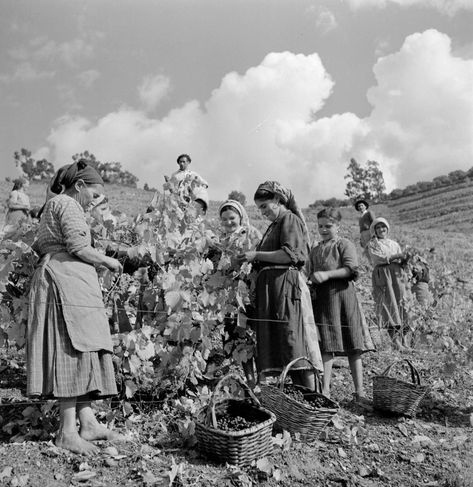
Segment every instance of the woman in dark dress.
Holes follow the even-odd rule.
[[[322,370],[322,365],[317,332],[312,311],[309,292],[302,271],[308,257],[309,243],[307,228],[303,216],[296,203],[291,192],[274,181],[267,181],[259,186],[254,196],[255,204],[261,212],[271,223],[262,238],[255,251],[249,251],[239,255],[240,262],[250,261],[257,272],[256,283],[256,310],[257,368],[261,379],[266,375],[278,375],[289,362],[304,355],[310,358],[318,370]],[[295,383],[314,389],[314,376],[310,366],[305,361],[301,361],[292,368],[292,378]]]
[[[97,422],[91,406],[92,399],[107,397],[117,393],[112,358],[113,346],[95,265],[102,265],[113,271],[121,271],[121,265],[118,260],[106,256],[91,247],[91,238],[84,211],[101,198],[104,191],[102,177],[91,167],[82,161],[68,166],[56,174],[51,187],[53,192],[61,193],[49,199],[43,208],[36,241],[34,247],[40,258],[31,285],[27,334],[27,392],[29,396],[38,396],[58,399],[60,407],[60,424],[55,441],[56,445],[76,453],[85,454],[95,453],[98,449],[91,441],[102,439],[117,439],[119,435]],[[76,424],[78,418],[80,427],[78,432]]]

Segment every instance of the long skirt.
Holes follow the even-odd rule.
[[[352,281],[341,279],[332,279],[315,287],[315,298],[313,302],[315,320],[320,332],[322,353],[332,354],[339,356],[347,356],[359,353],[364,353],[375,349],[369,332],[369,328],[367,324]]]
[[[47,273],[41,278],[37,272],[33,278],[32,286],[35,286],[35,279],[46,279],[47,286],[37,286],[38,292],[34,303],[36,320],[30,324],[27,334],[27,394],[31,396],[41,396],[53,398],[64,398],[88,395],[92,399],[116,395],[117,391],[111,352],[106,351],[90,352],[80,352],[74,348],[68,334],[56,285]]]
[[[397,332],[403,334],[408,331],[408,315],[406,307],[408,297],[407,294],[407,279],[405,274],[401,267],[398,263],[394,262],[388,265],[379,265],[374,268],[372,274],[373,297],[375,302],[375,310],[379,326],[387,329],[390,333]]]
[[[256,361],[258,373],[272,374],[281,372],[289,362],[300,357],[309,357],[319,371],[323,369],[318,341],[318,336],[310,304],[310,296],[308,288],[298,270],[280,266],[272,266],[261,270],[257,277],[256,288],[256,346],[257,350]],[[313,368],[304,361],[300,361],[293,366],[291,370],[303,370]]]

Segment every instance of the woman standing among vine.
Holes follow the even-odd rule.
[[[279,374],[288,363],[298,357],[305,356],[309,357],[318,369],[322,371],[322,364],[317,333],[312,310],[309,291],[302,274],[302,270],[308,257],[309,238],[304,218],[294,199],[292,192],[275,181],[267,181],[259,186],[254,196],[255,203],[265,218],[271,222],[256,250],[243,253],[239,256],[240,262],[251,262],[258,273],[256,279],[256,313],[257,367],[260,376]],[[291,373],[294,383],[315,389],[313,373],[304,361],[295,365]]]
[[[5,227],[13,228],[20,224],[23,221],[29,220],[28,219],[30,208],[30,201],[26,191],[29,185],[28,180],[23,178],[14,179],[14,184],[7,203],[7,208],[8,208],[5,220]]]
[[[315,320],[321,336],[322,357],[324,366],[323,387],[323,394],[330,398],[330,386],[333,362],[335,356],[347,356],[355,389],[354,402],[362,404],[366,401],[364,397],[362,363],[361,357],[363,353],[374,350],[368,327],[352,282],[358,278],[358,260],[355,246],[352,242],[338,235],[341,218],[341,212],[334,208],[320,210],[317,216],[319,233],[322,239],[311,251],[308,269],[309,278],[314,285],[315,295],[313,302]]]
[[[60,407],[60,424],[55,441],[57,446],[82,454],[91,454],[99,449],[90,441],[102,439],[115,439],[120,436],[109,430],[97,421],[91,407],[91,400],[117,394],[112,358],[112,341],[95,267],[102,265],[115,272],[121,271],[121,265],[118,260],[104,255],[91,247],[91,238],[84,212],[103,196],[104,191],[103,180],[94,168],[81,161],[70,165],[56,174],[51,185],[52,191],[62,192],[47,201],[43,210],[34,249],[41,258],[31,284],[27,335],[27,393],[31,396],[39,396],[58,399]],[[76,418],[80,419],[80,431],[76,426]]]
[[[372,222],[371,229],[372,237],[367,248],[373,265],[372,280],[373,296],[375,303],[375,308],[379,326],[386,328],[396,348],[401,350],[405,348],[405,337],[409,328],[408,321],[408,315],[406,307],[407,291],[407,276],[401,264],[406,258],[406,254],[397,242],[387,237],[390,229],[389,224],[385,218],[379,217]]]

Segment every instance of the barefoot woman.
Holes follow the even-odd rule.
[[[102,265],[115,272],[120,271],[121,266],[118,260],[103,255],[91,247],[91,238],[84,212],[104,193],[103,180],[94,168],[81,161],[59,170],[51,185],[53,192],[61,193],[49,200],[44,207],[34,248],[41,258],[32,280],[27,337],[27,393],[31,396],[40,396],[58,399],[60,404],[60,426],[56,438],[56,445],[78,453],[89,454],[98,450],[91,441],[101,439],[115,439],[118,435],[107,429],[97,421],[91,407],[91,400],[117,394],[112,359],[112,342],[99,284],[94,265]],[[80,431],[76,425],[77,417],[80,424]]]

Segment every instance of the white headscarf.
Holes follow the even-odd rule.
[[[377,224],[382,223],[387,227],[389,233],[390,227],[390,226],[388,222],[385,218],[381,217],[378,217],[374,219],[370,226],[370,233],[371,235],[376,237],[376,233],[375,228]]]

